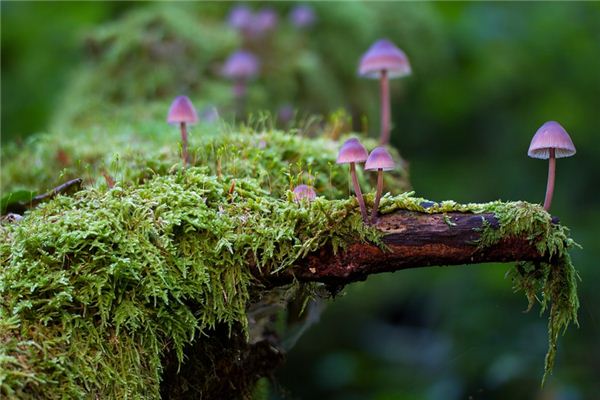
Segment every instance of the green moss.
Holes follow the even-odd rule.
[[[29,172],[16,168],[21,159],[38,155],[52,166],[51,152],[61,146],[69,148],[73,160],[90,160],[89,166],[73,161],[65,170],[63,179],[84,173],[94,177],[105,167],[119,182],[113,190],[88,177],[92,185],[71,197],[61,196],[27,213],[21,223],[1,225],[0,262],[0,392],[9,396],[28,398],[82,397],[92,395],[102,398],[159,398],[165,355],[175,353],[177,362],[183,362],[186,346],[194,345],[206,350],[208,360],[218,359],[220,350],[214,332],[224,325],[232,336],[249,335],[247,312],[250,306],[270,294],[253,277],[252,271],[258,269],[267,274],[288,268],[307,254],[329,245],[335,252],[354,240],[379,243],[379,234],[362,223],[355,198],[347,199],[347,171],[334,164],[338,142],[271,131],[257,133],[244,128],[240,133],[193,136],[192,147],[196,166],[182,169],[176,145],[169,143],[176,132],[148,137],[117,135],[101,143],[83,135],[70,139],[46,136],[8,161],[11,189],[21,182],[43,186],[52,180],[52,167]],[[531,303],[538,294],[543,310],[550,306],[549,333],[550,344],[545,371],[551,371],[559,333],[577,316],[576,274],[566,251],[574,245],[566,228],[552,223],[551,218],[541,207],[523,202],[475,204],[433,203],[405,193],[382,198],[381,209],[384,213],[405,209],[429,213],[459,212],[494,212],[499,226],[485,226],[479,246],[488,246],[507,236],[526,236],[544,253],[552,256],[550,265],[517,265],[510,273],[516,288],[525,291]],[[313,183],[321,195],[315,202],[298,205],[292,201],[290,187],[299,182]],[[387,182],[387,187],[397,192],[404,182],[402,172]],[[210,365],[199,375],[203,381],[215,381]],[[291,289],[283,295],[312,291]],[[120,149],[117,143],[130,143]]]
[[[251,290],[251,266],[267,273],[288,267],[297,259],[329,243],[336,249],[343,246],[349,237],[376,240],[375,233],[363,227],[352,200],[329,201],[321,198],[306,207],[267,194],[254,179],[237,178],[234,193],[229,195],[232,178],[207,175],[206,168],[191,168],[155,178],[138,186],[107,191],[93,188],[79,192],[73,197],[60,197],[29,213],[22,223],[4,226],[0,255],[3,267],[0,283],[3,350],[1,370],[3,390],[13,394],[36,387],[46,393],[69,393],[79,398],[85,391],[120,398],[128,391],[156,396],[161,369],[160,358],[163,348],[173,347],[182,361],[184,345],[219,324],[246,323],[245,313]],[[20,353],[25,364],[16,362]]]
[[[181,165],[179,131],[161,122],[163,115],[148,122],[137,122],[131,125],[103,128],[97,127],[82,131],[68,131],[61,134],[36,136],[24,148],[13,144],[2,149],[1,190],[5,192],[26,188],[43,192],[69,179],[83,178],[86,184],[99,185],[104,182],[101,172],[106,171],[122,185],[137,185],[155,176],[167,174]],[[190,136],[190,154],[194,165],[205,167],[208,174],[255,178],[261,187],[273,195],[278,196],[298,183],[307,183],[313,185],[319,194],[332,198],[343,198],[349,194],[348,175],[345,167],[335,163],[340,142],[324,138],[307,138],[299,127],[294,135],[275,130],[259,130],[247,127],[237,131],[227,127],[202,126],[192,128]],[[409,187],[407,170],[400,169],[386,175],[386,187],[404,191]],[[376,174],[365,174],[359,170],[360,180],[368,191],[375,182]],[[368,148],[376,147],[376,141],[369,139],[362,139]],[[400,159],[396,151],[390,148],[396,159]]]
[[[398,208],[428,213],[461,212],[484,213],[493,213],[499,224],[492,226],[484,220],[484,228],[477,246],[483,247],[490,246],[507,237],[526,237],[536,246],[540,254],[550,257],[551,263],[518,263],[506,273],[512,279],[515,290],[524,292],[529,302],[528,309],[532,308],[536,301],[540,303],[542,314],[550,307],[548,324],[549,346],[546,357],[543,382],[552,370],[555,358],[559,333],[565,331],[571,322],[577,323],[577,311],[579,307],[577,292],[577,273],[571,261],[568,250],[578,245],[569,235],[569,228],[553,223],[551,215],[539,205],[520,201],[514,202],[502,202],[498,201],[480,204],[461,204],[451,201],[445,201],[441,203],[434,203],[424,199],[413,197],[413,193],[409,192],[393,198],[383,197],[381,206],[384,212],[390,212]]]

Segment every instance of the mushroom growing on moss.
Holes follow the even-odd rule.
[[[350,172],[354,188],[360,208],[363,220],[366,222],[368,218],[365,204],[356,173],[355,164],[366,161],[368,156],[368,152],[357,138],[351,138],[344,143],[339,152],[336,162],[338,164],[349,164]]]
[[[294,200],[298,203],[304,200],[313,201],[316,197],[316,192],[312,186],[301,184],[296,187],[293,191],[294,196]]]
[[[167,122],[170,124],[179,124],[181,132],[182,144],[182,157],[185,166],[189,163],[188,148],[188,137],[186,124],[194,124],[198,122],[198,117],[195,109],[190,99],[186,96],[177,96],[171,104],[167,117]]]
[[[223,67],[221,72],[224,77],[234,81],[234,96],[238,103],[237,115],[242,115],[244,109],[243,104],[247,88],[247,82],[258,74],[259,68],[259,62],[256,56],[250,52],[242,50],[239,50],[230,55]]]
[[[547,186],[543,208],[547,211],[550,209],[553,195],[555,179],[555,168],[556,158],[570,157],[576,153],[576,149],[569,135],[566,131],[558,122],[552,121],[548,121],[539,128],[532,139],[530,145],[528,152],[528,156],[534,158],[549,159],[549,164]]]
[[[371,216],[371,222],[374,223],[376,219],[383,188],[383,171],[391,170],[395,168],[395,164],[389,152],[383,147],[376,147],[370,154],[365,164],[365,170],[376,170],[378,175],[377,178],[377,186],[376,195]]]
[[[407,57],[404,52],[397,47],[390,41],[386,39],[380,39],[371,46],[361,59],[359,67],[359,75],[366,77],[380,80],[381,94],[381,123],[380,144],[385,145],[389,143],[390,137],[390,113],[389,78],[402,77],[411,74],[411,68]]]

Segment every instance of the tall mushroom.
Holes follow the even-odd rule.
[[[362,57],[359,66],[359,75],[366,77],[380,80],[381,96],[381,123],[380,144],[385,145],[389,143],[390,137],[390,115],[389,78],[403,77],[411,74],[411,68],[406,54],[387,39],[380,39],[374,43]]]
[[[259,68],[259,61],[255,55],[247,51],[239,50],[229,56],[222,69],[222,75],[234,82],[234,96],[237,102],[237,110],[238,116],[242,116],[244,109],[244,99],[246,94],[247,82],[258,74]]]
[[[566,131],[558,122],[552,121],[548,121],[539,128],[532,139],[530,145],[528,152],[528,156],[534,158],[549,159],[549,164],[547,186],[544,204],[544,210],[549,211],[551,204],[553,195],[555,178],[555,168],[556,158],[570,157],[576,153],[576,149],[569,135]]]
[[[352,179],[353,185],[360,208],[363,220],[366,222],[368,217],[366,208],[363,197],[357,177],[356,172],[355,164],[366,161],[368,156],[368,152],[357,138],[351,138],[344,143],[339,152],[336,162],[338,164],[350,164],[350,172]]]
[[[182,142],[182,155],[184,166],[189,163],[188,148],[188,137],[186,124],[194,124],[198,122],[198,117],[195,109],[190,99],[186,96],[178,96],[173,101],[170,107],[167,117],[167,122],[170,124],[177,124],[180,126]]]
[[[389,152],[383,147],[376,147],[370,154],[365,164],[365,170],[377,170],[377,186],[376,195],[371,216],[371,222],[374,223],[376,219],[383,188],[383,171],[391,170],[395,168],[395,164]]]

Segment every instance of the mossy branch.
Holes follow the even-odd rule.
[[[219,331],[242,339],[262,334],[247,313],[257,301],[288,304],[279,297],[270,300],[265,283],[308,289],[311,281],[326,282],[333,286],[363,279],[371,273],[421,266],[496,261],[526,261],[509,270],[515,288],[525,292],[530,302],[540,300],[543,310],[549,307],[549,348],[545,371],[552,369],[559,333],[577,318],[576,274],[567,251],[574,245],[567,228],[552,221],[551,216],[538,205],[522,202],[494,202],[482,204],[434,203],[407,193],[382,198],[379,221],[375,226],[364,225],[355,198],[348,198],[322,177],[329,169],[326,163],[319,164],[319,186],[331,188],[313,202],[296,203],[285,179],[273,172],[287,161],[288,148],[307,149],[313,141],[275,133],[266,136],[245,135],[226,139],[247,143],[262,139],[269,143],[265,149],[247,145],[219,176],[213,173],[214,158],[205,160],[202,167],[154,167],[163,173],[152,176],[123,175],[114,188],[89,187],[70,196],[58,195],[28,211],[18,223],[0,224],[0,394],[24,398],[80,398],[95,394],[103,398],[122,398],[132,393],[147,399],[178,391],[163,379],[173,371],[192,370],[198,394],[222,393],[222,385],[231,385],[230,375],[215,372],[214,366],[229,366],[241,348],[224,353]],[[250,391],[257,376],[236,377],[237,390]],[[264,376],[269,368],[258,369],[249,347],[248,367]],[[313,148],[333,160],[332,145]],[[195,348],[202,348],[205,359],[190,357]],[[268,362],[274,368],[280,362],[277,353]],[[372,208],[373,194],[366,194],[367,205]],[[249,167],[261,159],[258,173]],[[335,173],[332,180],[346,181]]]
[[[274,276],[269,276],[265,278],[274,284],[284,284],[294,279],[305,282],[313,281],[336,285],[342,285],[357,281],[365,280],[369,275],[421,267],[489,263],[494,262],[553,262],[553,256],[539,249],[535,239],[531,240],[530,235],[535,234],[533,230],[525,230],[516,235],[509,234],[499,238],[495,243],[487,245],[482,243],[482,237],[486,229],[497,230],[500,222],[494,213],[477,214],[460,212],[430,214],[421,212],[399,210],[389,214],[383,215],[373,227],[380,233],[383,246],[375,243],[355,242],[351,237],[344,251],[333,252],[331,248],[324,247],[304,258],[294,267]],[[546,240],[542,236],[536,240]]]

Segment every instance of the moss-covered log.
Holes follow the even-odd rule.
[[[489,259],[531,261],[531,249],[536,249],[540,262],[519,264],[511,272],[516,288],[524,289],[532,303],[540,291],[542,306],[550,305],[550,347],[546,370],[551,369],[559,332],[576,318],[575,272],[566,252],[573,244],[565,227],[553,223],[551,216],[539,206],[523,202],[474,204],[432,203],[408,193],[382,198],[378,226],[364,226],[355,199],[331,200],[319,196],[315,202],[296,204],[289,191],[281,197],[268,194],[256,179],[238,178],[232,193],[233,177],[206,175],[206,168],[193,167],[158,176],[136,185],[85,189],[72,196],[58,196],[25,214],[21,222],[5,224],[0,228],[0,390],[6,395],[26,398],[86,397],[121,398],[128,394],[150,398],[194,395],[208,397],[233,386],[242,395],[251,393],[253,383],[281,361],[277,350],[270,361],[252,357],[253,349],[269,349],[278,336],[270,327],[271,313],[259,309],[284,309],[302,293],[315,293],[315,284],[296,282],[277,290],[267,289],[258,277],[278,277],[297,271],[331,271],[332,259],[348,257],[355,245],[370,249],[386,259],[405,241],[412,251],[428,246],[412,246],[416,240],[429,241],[432,246],[461,242],[472,254],[494,254],[495,249],[510,250],[509,242],[530,249],[521,254],[504,254]],[[430,260],[422,259],[422,265],[448,261],[432,251]],[[416,238],[420,226],[428,226],[433,236]],[[248,343],[225,351],[224,343]],[[250,365],[249,375],[231,376]],[[354,278],[363,277],[367,271],[356,271]],[[372,207],[372,196],[366,196],[367,204]],[[193,383],[184,377],[199,377]],[[194,355],[200,347],[203,357]],[[172,379],[177,370],[183,374]]]
[[[460,212],[429,214],[411,211],[401,210],[380,217],[374,226],[381,234],[381,239],[385,246],[362,242],[350,243],[344,251],[336,253],[325,247],[303,259],[298,265],[270,279],[272,284],[285,283],[294,279],[305,282],[320,282],[335,285],[344,285],[352,282],[364,280],[372,274],[422,267],[487,263],[494,262],[543,262],[552,263],[552,255],[541,253],[534,242],[528,238],[529,232],[524,232],[518,236],[507,236],[490,246],[479,246],[484,228],[495,229],[499,227],[498,218],[492,213],[475,214]]]

